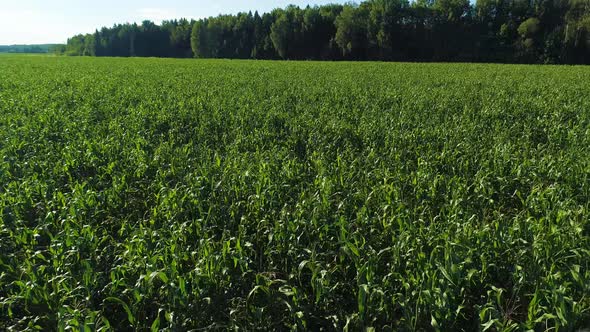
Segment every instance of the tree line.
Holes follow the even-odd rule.
[[[46,53],[53,52],[57,47],[61,47],[64,45],[54,44],[37,44],[35,45],[0,45],[0,53]]]
[[[369,0],[358,4],[338,4],[300,8],[295,5],[261,14],[249,12],[190,21],[186,19],[165,21],[160,26],[146,20],[140,24],[118,24],[110,28],[103,28],[91,34],[73,36],[58,52],[70,55],[103,56],[130,56],[315,60],[445,61],[590,64],[590,0],[479,0],[473,5],[467,0]]]

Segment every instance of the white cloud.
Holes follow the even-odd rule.
[[[171,19],[180,18],[181,14],[180,16],[176,11],[170,9],[162,8],[142,8],[137,10],[136,17],[136,21],[140,22],[144,20],[150,20],[157,24],[161,23],[163,20],[167,20]]]

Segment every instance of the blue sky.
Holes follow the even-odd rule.
[[[18,44],[65,43],[67,38],[79,33],[88,33],[103,26],[111,26],[115,23],[140,22],[145,19],[149,19],[157,23],[164,19],[181,18],[199,18],[250,10],[262,12],[266,12],[278,7],[284,7],[290,4],[302,6],[345,2],[337,0],[225,0],[92,0],[0,0],[0,45]]]

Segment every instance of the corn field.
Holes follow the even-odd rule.
[[[254,61],[88,58],[1,56],[0,61],[0,331],[186,331],[215,330],[341,331],[576,331],[590,324],[590,67],[455,64],[275,62]]]

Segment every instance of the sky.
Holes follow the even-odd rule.
[[[0,0],[0,45],[27,44],[65,43],[68,38],[80,33],[90,33],[104,26],[111,27],[114,23],[140,22],[146,19],[151,20],[159,24],[162,20],[178,18],[196,19],[223,14],[231,14],[243,11],[252,11],[267,12],[275,8],[281,8],[291,4],[302,6],[311,5],[319,5],[345,2],[337,0],[198,0],[64,0]]]

